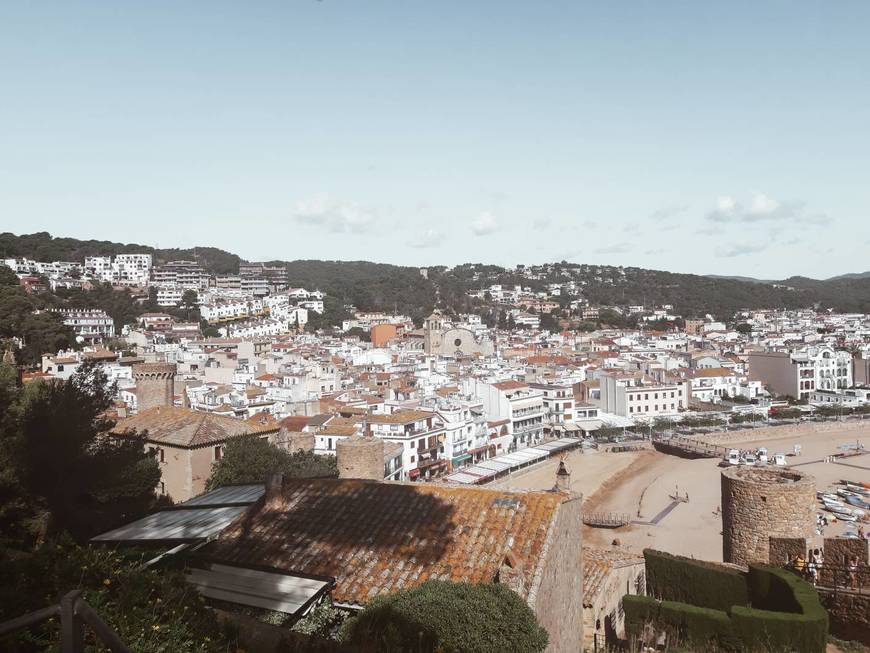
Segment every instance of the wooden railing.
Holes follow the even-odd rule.
[[[61,631],[60,653],[83,653],[85,644],[85,624],[89,627],[103,644],[114,653],[133,653],[131,649],[124,644],[119,637],[92,609],[81,596],[81,590],[75,590],[66,594],[59,603],[5,622],[0,623],[0,638],[20,630],[32,627],[56,617],[60,617]]]
[[[626,525],[631,522],[631,517],[628,513],[606,512],[595,512],[591,513],[584,513],[582,519],[583,523],[589,526],[603,528],[617,528]]]

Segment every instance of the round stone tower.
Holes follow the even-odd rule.
[[[339,472],[339,478],[347,478],[383,481],[385,468],[384,457],[385,453],[384,442],[378,438],[355,435],[351,437],[336,441],[337,464]]]
[[[133,365],[133,377],[136,383],[137,399],[137,407],[140,412],[150,408],[174,405],[174,381],[177,371],[177,365],[168,363],[143,363]]]
[[[723,558],[725,562],[745,565],[753,562],[769,563],[769,537],[812,538],[815,533],[816,497],[816,483],[813,477],[795,470],[749,466],[735,466],[724,470],[721,475]]]

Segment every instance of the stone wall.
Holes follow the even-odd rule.
[[[823,605],[829,613],[829,631],[834,636],[847,641],[859,641],[866,645],[870,645],[870,594],[853,592],[819,589],[819,596]]]
[[[807,539],[802,537],[798,538],[778,537],[771,536],[769,539],[769,563],[773,565],[784,566],[794,561],[797,556],[806,556],[807,550]]]
[[[583,582],[581,529],[582,525],[582,498],[576,497],[567,500],[560,505],[554,526],[548,536],[543,555],[543,564],[530,589],[528,601],[540,624],[549,634],[548,653],[576,653],[583,650]]]
[[[814,477],[792,470],[740,466],[723,470],[721,477],[723,540],[723,558],[725,562],[746,565],[752,562],[769,563],[769,537],[812,538],[815,532],[816,485]]]
[[[824,543],[824,561],[826,565],[846,566],[853,557],[857,557],[859,564],[864,565],[870,564],[870,559],[868,559],[868,541],[865,539],[841,538],[825,538]]]
[[[696,438],[700,441],[718,445],[726,445],[731,442],[748,442],[776,438],[802,437],[818,433],[863,431],[870,434],[870,416],[866,419],[858,419],[838,421],[834,420],[821,422],[803,422],[769,426],[752,429],[737,429],[709,434]],[[774,420],[769,424],[775,424]]]
[[[166,363],[143,363],[134,365],[132,369],[134,379],[136,383],[137,409],[141,411],[156,407],[174,406],[174,381],[177,371],[177,365]]]

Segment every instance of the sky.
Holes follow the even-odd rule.
[[[776,279],[801,274],[819,278],[870,269],[870,3],[617,1],[283,0],[276,2],[105,2],[0,0],[0,231],[107,239],[163,247],[218,246],[252,260],[313,258],[376,261],[419,266],[476,262],[510,265],[561,261]]]

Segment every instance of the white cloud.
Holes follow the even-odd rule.
[[[805,203],[798,201],[779,201],[763,193],[755,193],[747,205],[730,196],[723,196],[718,198],[714,209],[707,213],[707,219],[712,222],[727,223],[753,223],[769,221],[788,221],[801,224],[825,224],[830,222],[830,218],[822,213],[807,213]]]
[[[431,248],[439,246],[443,240],[443,235],[437,230],[430,228],[419,234],[408,243],[410,247],[417,248]]]
[[[477,236],[489,235],[495,232],[498,228],[498,224],[496,219],[490,212],[483,212],[476,217],[471,223],[472,232]]]
[[[293,217],[299,223],[325,227],[329,231],[335,233],[362,233],[367,231],[374,225],[375,217],[373,213],[355,204],[332,200],[326,196],[310,200],[297,202]]]
[[[767,248],[767,243],[733,243],[721,246],[716,249],[716,256],[722,258],[731,258],[744,255],[756,253],[763,251]]]

